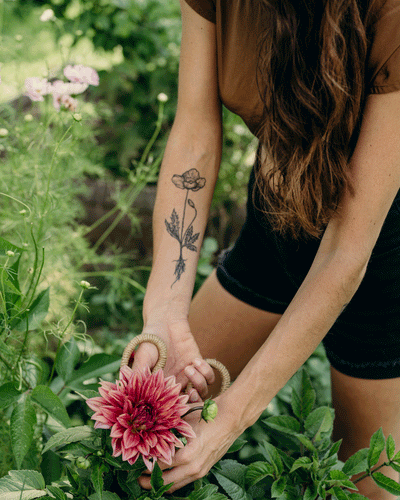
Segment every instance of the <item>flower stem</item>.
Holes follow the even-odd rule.
[[[385,466],[390,466],[391,462],[390,460],[389,462],[385,462],[374,469],[367,472],[352,482],[355,484],[360,481],[366,478],[367,477],[372,476],[372,474]]]
[[[181,418],[183,418],[190,414],[191,413],[195,411],[201,410],[201,411],[203,410],[203,406],[196,406],[198,407],[194,407],[190,409],[183,415],[182,416]]]

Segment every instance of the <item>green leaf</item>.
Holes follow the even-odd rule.
[[[306,370],[303,368],[297,372],[295,376],[292,379],[292,399],[291,403],[293,412],[302,422],[306,419],[312,410],[316,399],[316,393],[312,386],[310,378]]]
[[[67,412],[63,404],[58,396],[47,386],[41,385],[37,385],[33,390],[31,394],[32,400],[36,403],[50,416],[66,428],[70,427],[70,420]]]
[[[380,472],[376,472],[372,474],[372,477],[377,485],[382,488],[394,495],[400,495],[400,484],[393,480],[394,479],[389,478]]]
[[[227,453],[233,453],[239,451],[247,442],[247,440],[241,437],[239,437],[231,446],[228,450]]]
[[[98,391],[90,390],[91,389],[85,390],[81,389],[83,390],[76,391],[78,390],[73,391],[77,394],[82,397],[82,399],[86,401],[88,399],[95,397],[99,397],[100,395]]]
[[[246,474],[246,485],[251,486],[268,476],[274,477],[275,473],[275,469],[272,464],[267,462],[257,461],[250,464],[247,469]]]
[[[113,373],[118,370],[119,370],[121,362],[121,358],[117,356],[105,354],[101,353],[102,354],[96,354],[90,357],[79,369],[74,371],[69,380],[69,386],[75,390],[87,389],[84,383],[86,380],[106,374]]]
[[[273,482],[271,489],[271,494],[272,498],[276,498],[281,496],[284,492],[285,488],[286,488],[287,478],[286,476],[282,476]]]
[[[312,460],[308,457],[302,456],[295,460],[290,470],[290,474],[291,473],[300,468],[304,469],[308,469],[312,467]]]
[[[151,481],[150,481],[152,488],[153,492],[156,492],[164,486],[164,482],[162,476],[162,471],[157,462],[156,462],[154,466],[153,470],[151,474]]]
[[[303,434],[297,434],[296,437],[305,448],[312,452],[316,452],[317,450],[316,448],[310,440]]]
[[[329,476],[336,484],[333,484],[333,486],[343,486],[352,489],[357,490],[357,487],[349,480],[348,475],[341,470],[337,470],[335,469],[330,471]]]
[[[333,500],[348,500],[349,498],[348,494],[339,487],[334,487],[328,491],[333,494]]]
[[[198,490],[192,492],[187,498],[189,500],[228,500],[226,496],[218,492],[218,488],[216,485],[208,484]]]
[[[77,426],[59,432],[52,436],[47,442],[43,449],[42,453],[54,447],[61,446],[69,443],[81,441],[94,438],[96,434],[94,430],[88,426]]]
[[[385,438],[381,427],[372,436],[370,442],[370,447],[368,457],[368,466],[371,467],[377,464],[379,460],[381,454],[385,447]]]
[[[308,486],[306,489],[305,494],[304,492],[303,500],[314,500],[316,499],[318,494],[316,488],[311,486]]]
[[[233,460],[223,460],[218,463],[218,469],[213,467],[212,471],[219,483],[232,500],[248,500],[248,496],[245,490],[246,466]]]
[[[17,401],[21,394],[14,386],[13,382],[8,382],[0,386],[0,409],[2,409],[6,408],[12,404]]]
[[[300,432],[300,422],[295,418],[290,416],[284,415],[279,416],[272,416],[267,419],[263,420],[263,424],[264,423],[271,428],[280,432],[286,434],[293,436]]]
[[[369,500],[368,498],[358,493],[350,493],[348,496],[349,499],[352,500]]]
[[[27,500],[42,497],[47,495],[45,488],[45,482],[43,477],[39,472],[30,470],[17,471],[12,470],[8,472],[8,475],[0,478],[0,500]]]
[[[352,476],[361,472],[365,472],[368,466],[367,460],[369,452],[369,448],[365,448],[359,450],[348,459],[343,466],[342,471],[349,476]]]
[[[267,441],[263,441],[261,445],[261,451],[267,460],[273,465],[275,470],[276,476],[282,474],[284,468],[282,460],[277,449],[272,444]]]
[[[107,469],[107,467],[103,464],[96,463],[98,464],[94,464],[92,470],[90,478],[96,493],[99,497],[99,500],[103,500],[103,491],[104,487],[103,474]]]
[[[10,420],[10,429],[11,443],[13,452],[17,467],[19,470],[21,468],[22,462],[28,451],[32,443],[34,431],[34,427],[36,423],[36,414],[31,402],[28,394],[24,393],[13,410]]]
[[[63,490],[57,487],[48,485],[47,488],[48,492],[52,494],[56,499],[57,500],[67,500],[67,497]]]
[[[80,357],[80,352],[76,342],[73,337],[70,339],[61,346],[56,356],[55,363],[55,368],[58,375],[62,378],[65,383],[68,383],[72,377],[75,366],[78,364]]]
[[[24,249],[15,245],[0,237],[0,255],[6,255],[7,250],[10,250],[16,253],[21,253],[25,250]]]
[[[389,435],[386,442],[386,453],[389,460],[390,460],[393,458],[395,451],[395,446],[396,448],[395,442],[392,436],[393,435]]]
[[[95,493],[89,496],[89,500],[121,500],[119,496],[116,493],[107,491],[103,491],[102,497],[97,493]]]
[[[13,325],[13,328],[20,331],[26,331],[28,323],[28,330],[34,330],[40,327],[48,312],[50,303],[50,288],[47,289],[39,293],[31,305],[29,309],[21,318],[19,322],[15,325]]]
[[[331,434],[333,427],[333,411],[330,407],[323,406],[316,409],[309,414],[305,422],[305,426],[306,434],[313,439],[314,442],[318,442],[326,436]]]

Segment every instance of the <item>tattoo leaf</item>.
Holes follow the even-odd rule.
[[[193,225],[190,225],[185,234],[184,245],[182,246],[190,248],[189,247],[189,245],[193,245],[196,242],[198,238],[200,233],[193,234]]]
[[[187,247],[187,248],[192,251],[197,251],[197,247],[195,245],[189,244],[185,246]]]
[[[173,211],[171,215],[171,223],[166,220],[165,221],[166,228],[168,232],[171,236],[179,241],[180,241],[179,234],[179,217],[174,208]]]
[[[195,209],[195,207],[194,202],[190,199],[188,199],[188,204],[191,208]]]

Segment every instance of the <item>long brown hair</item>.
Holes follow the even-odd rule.
[[[364,101],[365,65],[367,50],[367,39],[365,25],[365,8],[360,9],[357,0],[259,0],[264,15],[269,15],[268,29],[261,38],[259,48],[258,81],[264,108],[261,142],[265,145],[271,167],[266,173],[260,161],[256,173],[256,182],[263,199],[263,210],[267,213],[272,226],[281,233],[297,238],[307,235],[317,237],[337,209],[340,198],[344,191],[351,188],[348,172],[349,159],[354,148],[354,137],[358,129]]]

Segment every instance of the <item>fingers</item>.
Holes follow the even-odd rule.
[[[146,343],[141,344],[135,352],[132,367],[133,370],[142,370],[148,367],[152,369],[157,362],[158,358],[158,350],[156,346],[148,342],[144,342]]]
[[[210,366],[206,361],[202,359],[196,358],[192,365],[187,366],[184,370],[186,376],[195,388],[202,399],[206,398],[208,393],[208,384],[212,384],[214,382],[215,378],[213,370]],[[196,401],[195,399],[191,399],[192,402]]]

